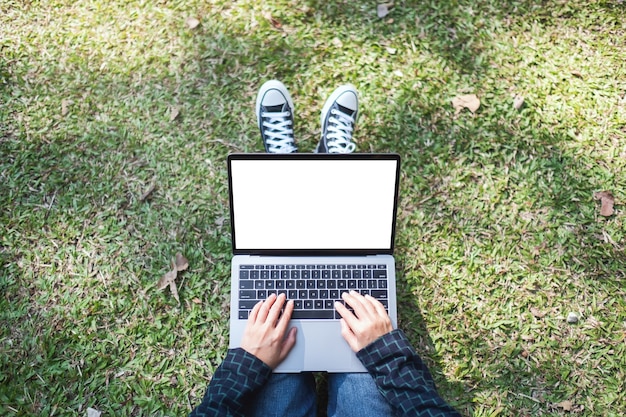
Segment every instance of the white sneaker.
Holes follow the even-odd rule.
[[[294,122],[293,112],[294,106],[290,95],[284,84],[276,80],[270,80],[263,84],[258,93],[256,103],[256,111],[258,124],[266,152],[271,153],[289,153],[296,152],[297,148],[295,144],[293,128]]]
[[[356,88],[353,85],[347,84],[336,89],[326,101],[321,112],[321,122],[322,128],[321,137],[316,149],[315,153],[353,153],[357,146],[352,141],[352,135],[358,115],[358,96]]]

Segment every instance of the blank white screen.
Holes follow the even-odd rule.
[[[234,226],[236,249],[391,249],[394,208],[396,169],[397,162],[393,160],[231,160]]]

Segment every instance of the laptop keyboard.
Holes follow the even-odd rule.
[[[340,319],[339,315],[334,308],[334,301],[342,302],[341,293],[353,290],[365,295],[369,295],[379,300],[388,310],[387,271],[386,265],[374,264],[364,265],[360,264],[308,265],[297,264],[275,265],[263,265],[251,264],[239,266],[239,302],[238,311],[239,319],[247,319],[250,312],[256,303],[267,298],[271,294],[285,294],[288,300],[294,300],[294,310],[291,319]]]

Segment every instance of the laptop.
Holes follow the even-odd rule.
[[[400,157],[396,154],[232,154],[227,157],[233,254],[231,279],[230,348],[239,347],[249,312],[256,303],[273,293],[285,295],[294,301],[295,307],[289,327],[298,327],[296,344],[286,359],[276,368],[275,372],[324,371],[331,372],[367,372],[341,335],[339,317],[333,306],[335,301],[341,301],[341,293],[352,290],[375,297],[386,307],[394,328],[398,325],[394,260],[393,256],[395,224],[399,185]]]

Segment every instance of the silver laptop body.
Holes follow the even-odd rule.
[[[239,347],[248,315],[253,305],[273,292],[286,294],[288,299],[298,299],[290,325],[298,328],[296,344],[286,359],[274,372],[326,371],[331,372],[366,372],[340,333],[340,323],[332,304],[345,291],[355,290],[378,298],[387,307],[394,329],[397,325],[397,306],[393,249],[399,184],[400,158],[395,154],[358,154],[340,155],[318,154],[233,154],[228,156],[228,172],[233,253],[231,279],[230,348]]]

